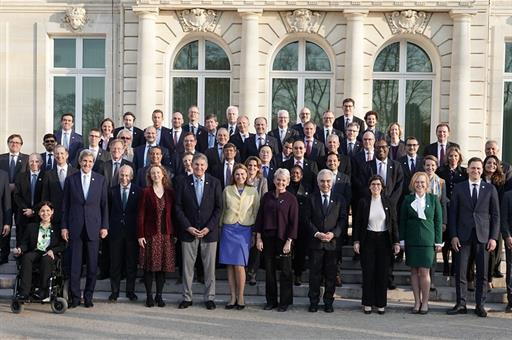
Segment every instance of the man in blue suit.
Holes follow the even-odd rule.
[[[483,163],[480,158],[474,157],[468,161],[468,180],[458,183],[453,190],[450,203],[449,224],[449,235],[452,247],[456,254],[456,294],[457,298],[456,305],[446,313],[450,315],[467,313],[466,303],[467,289],[466,273],[471,252],[475,254],[476,274],[475,300],[476,304],[475,313],[480,317],[486,317],[487,313],[484,307],[486,298],[488,265],[489,253],[495,249],[500,229],[500,217],[498,195],[497,191],[493,185],[482,181],[481,176],[483,169]]]
[[[69,161],[71,164],[75,164],[76,158],[78,155],[79,150],[83,149],[84,145],[83,143],[83,139],[81,135],[73,131],[74,122],[74,118],[73,114],[68,112],[69,113],[64,113],[61,117],[61,129],[55,132],[55,136],[57,143],[63,145],[68,151],[69,157]]]
[[[86,283],[84,291],[84,304],[86,308],[93,307],[93,294],[95,286],[98,263],[98,257],[99,239],[107,236],[108,228],[107,185],[103,176],[92,171],[94,163],[94,154],[89,150],[83,150],[79,157],[80,171],[66,178],[63,193],[62,216],[61,232],[63,239],[69,242],[71,254],[71,263],[70,286],[71,295],[70,308],[77,307],[80,303],[80,280],[82,265],[82,254],[86,253],[87,273]]]

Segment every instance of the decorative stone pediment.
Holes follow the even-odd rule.
[[[85,25],[89,20],[88,16],[87,16],[85,8],[81,7],[71,7],[66,10],[66,13],[63,19],[63,22],[66,23],[73,32],[81,31]]]
[[[411,10],[405,10],[405,11],[386,13],[385,14],[388,24],[393,34],[409,33],[412,34],[422,34],[424,31],[433,13],[428,13],[419,11]]]
[[[321,14],[317,12],[313,12],[308,9],[297,9],[292,12],[288,12],[285,17],[288,25],[288,31],[291,32],[309,33],[313,33],[317,32],[320,24]]]
[[[215,29],[215,25],[218,18],[217,11],[198,8],[193,8],[195,9],[185,10],[178,12],[179,21],[180,21],[182,28],[185,32],[195,31],[196,32],[211,32]]]

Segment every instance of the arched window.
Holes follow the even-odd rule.
[[[404,40],[387,45],[378,55],[375,61],[373,69],[373,99],[372,104],[373,110],[379,112],[379,128],[384,132],[388,125],[393,122],[398,121],[404,130],[405,136],[415,136],[423,146],[430,142],[430,131],[432,111],[432,98],[434,75],[431,60],[425,51],[416,44]]]
[[[272,92],[271,101],[272,123],[273,127],[277,126],[277,110],[286,109],[290,114],[290,122],[294,123],[298,120],[297,113],[303,106],[310,108],[312,113],[312,117],[318,125],[321,121],[322,113],[331,107],[331,87],[333,74],[330,60],[324,50],[318,45],[312,42],[304,40],[300,40],[289,43],[280,49],[276,55],[272,64],[271,79]]]
[[[182,47],[177,54],[174,60],[171,73],[172,103],[172,112],[178,111],[183,113],[186,118],[188,109],[192,105],[197,105],[203,113],[202,117],[208,114],[212,113],[216,114],[220,123],[225,123],[225,110],[230,104],[230,82],[231,74],[230,61],[223,49],[218,45],[210,40],[200,39],[191,42]]]

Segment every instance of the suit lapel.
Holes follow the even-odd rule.
[[[480,184],[479,192],[477,202],[474,208],[476,209],[476,205],[477,207],[483,201],[483,197],[488,191],[488,186],[492,185],[493,184],[486,183],[484,184],[483,180]]]

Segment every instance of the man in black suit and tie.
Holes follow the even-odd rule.
[[[124,165],[130,165],[133,169],[133,163],[128,161],[123,158],[123,152],[124,148],[123,141],[119,139],[113,139],[110,144],[110,150],[109,159],[103,163],[103,170],[102,174],[105,178],[105,182],[108,188],[117,185],[118,181],[118,177],[119,169]]]
[[[123,126],[119,127],[115,129],[113,134],[115,138],[119,138],[118,135],[119,132],[124,129],[128,130],[131,134],[132,140],[131,146],[134,148],[145,143],[143,131],[139,128],[134,125],[136,118],[133,113],[128,111],[123,114]]]
[[[269,145],[271,148],[274,154],[278,154],[278,143],[277,139],[271,136],[266,133],[267,129],[267,119],[264,117],[257,117],[254,121],[255,128],[256,134],[246,139],[244,143],[244,148],[242,152],[242,157],[244,160],[251,156],[258,156],[260,148],[264,145]]]
[[[172,134],[171,130],[163,125],[164,117],[163,112],[159,109],[155,109],[152,113],[153,128],[154,126],[156,133],[155,141],[156,145],[164,146],[167,150],[171,148],[172,139]],[[146,141],[147,142],[146,134],[144,134]]]
[[[16,177],[15,185],[17,186],[14,195],[14,200],[18,209],[16,216],[16,246],[19,247],[23,238],[26,227],[29,223],[36,222],[37,218],[35,208],[41,200],[42,193],[43,175],[45,174],[41,171],[42,159],[39,153],[32,153],[29,157],[29,169],[25,172],[19,173]]]
[[[283,150],[283,144],[285,140],[291,139],[295,139],[299,138],[297,130],[288,127],[289,121],[289,114],[287,110],[279,110],[277,114],[278,122],[278,127],[270,131],[268,135],[273,137],[277,139],[279,152],[280,154]]]
[[[208,310],[215,309],[215,263],[218,235],[218,227],[222,206],[222,194],[221,185],[216,178],[206,173],[208,162],[205,155],[198,153],[193,157],[193,174],[187,177],[185,181],[179,182],[176,191],[175,212],[179,227],[180,237],[182,241],[183,271],[183,300],[179,305],[180,310],[192,306],[192,281],[194,273],[194,267],[199,247],[200,247],[204,273],[205,294],[204,295],[205,305]]]
[[[3,170],[0,170],[0,222],[2,227],[0,237],[4,238],[11,233],[10,232],[12,221],[11,193],[9,186],[9,178],[8,173]],[[8,252],[4,263],[2,257],[2,264],[8,262]],[[7,243],[7,249],[10,249],[9,243]]]
[[[158,145],[156,141],[157,131],[153,126],[150,126],[145,129],[144,134],[146,141],[145,145],[141,145],[134,149],[133,166],[135,171],[149,165],[150,161],[149,156],[150,149],[155,146]],[[162,151],[163,155],[163,159],[162,164],[169,165],[173,162],[170,159],[169,150],[160,144]],[[175,166],[175,164],[172,165]]]
[[[154,165],[158,165],[163,167],[167,172],[167,176],[171,179],[175,178],[174,177],[173,169],[168,166],[162,165],[163,154],[162,153],[162,146],[155,146],[150,149],[150,163],[149,165],[137,170],[136,176],[134,178],[134,182],[138,187],[143,188],[147,186],[147,177],[149,168]]]
[[[227,123],[220,126],[222,128],[226,128],[229,134],[229,137],[233,136],[234,134],[238,133],[238,128],[237,124],[239,116],[239,111],[238,107],[234,106],[230,106],[226,109],[226,113]]]
[[[283,142],[283,150],[277,155],[274,158],[276,166],[279,168],[286,161],[293,157],[293,144],[294,140],[293,138],[289,138]]]
[[[450,133],[450,126],[446,123],[439,123],[436,128],[437,141],[433,143],[426,146],[423,153],[423,156],[432,155],[436,157],[439,161],[438,166],[443,166],[446,162],[447,152],[448,148],[454,146],[459,147],[459,145],[453,142],[447,141]]]
[[[116,302],[119,295],[121,278],[124,267],[126,270],[126,296],[132,301],[137,300],[137,296],[134,292],[137,269],[139,247],[137,242],[136,227],[138,209],[139,191],[139,187],[131,182],[133,178],[133,169],[127,165],[123,165],[119,170],[119,183],[109,189],[109,199],[110,227],[109,232],[110,254],[110,272],[111,294],[109,297],[109,302]]]
[[[228,143],[229,137],[229,133],[227,129],[223,128],[218,128],[216,135],[216,141],[214,147],[210,148],[205,151],[205,155],[207,156],[208,160],[209,168],[212,169],[218,164],[222,163],[224,159],[223,150],[224,146]]]
[[[351,98],[345,98],[342,103],[343,107],[343,115],[339,117],[335,120],[333,125],[335,129],[339,130],[344,132],[350,123],[354,122],[358,124],[359,128],[359,132],[365,131],[365,124],[363,120],[355,116],[354,115],[355,101]]]
[[[327,154],[319,159],[317,162],[319,169],[327,168],[327,159],[329,153],[333,153],[337,154],[340,161],[338,170],[343,173],[350,177],[351,175],[351,160],[349,156],[340,153],[340,146],[339,135],[332,134],[327,137],[326,152]]]
[[[240,153],[242,163],[245,161],[245,157],[242,153],[244,148],[245,142],[248,138],[254,136],[254,134],[249,132],[249,120],[247,116],[239,116],[237,125],[238,127],[238,132],[230,136],[229,142],[234,144],[237,148]]]
[[[346,200],[340,195],[338,195],[332,191],[334,176],[331,170],[324,169],[319,172],[317,179],[319,191],[315,191],[311,198],[311,213],[309,227],[310,235],[310,264],[309,291],[308,295],[310,300],[309,312],[317,312],[320,299],[320,288],[322,276],[324,280],[325,291],[323,295],[324,311],[328,313],[332,313],[334,300],[337,254],[337,243],[342,232],[346,225]]]
[[[56,163],[54,157],[54,149],[57,144],[55,136],[53,133],[46,133],[43,138],[43,145],[45,149],[45,152],[41,153],[42,160],[42,164],[41,171],[45,172],[55,168]]]
[[[357,139],[359,132],[359,125],[355,122],[353,122],[348,124],[347,128],[345,130],[345,138],[341,142],[340,151],[343,155],[347,155],[352,159],[357,153],[363,149],[362,145]]]
[[[227,143],[223,149],[223,161],[214,165],[211,174],[220,181],[222,190],[227,186],[232,185],[233,173],[233,168],[237,163],[235,159],[236,155],[236,147],[231,143]]]
[[[170,131],[170,137],[173,137],[168,139],[167,135],[164,136],[165,138],[163,143],[160,143],[160,145],[166,147],[169,151],[169,155],[172,159],[175,154],[179,154],[183,153],[184,149],[183,141],[184,135],[184,131],[183,127],[184,121],[183,115],[179,112],[174,112],[172,115],[172,127]]]
[[[466,301],[467,293],[467,284],[466,275],[470,253],[475,253],[476,275],[475,298],[476,306],[475,313],[480,317],[486,317],[487,313],[484,307],[486,301],[488,266],[489,253],[495,249],[500,229],[500,218],[498,194],[496,188],[491,184],[486,183],[481,180],[483,168],[483,161],[477,157],[473,157],[468,162],[468,180],[457,184],[454,188],[451,196],[448,229],[452,247],[456,254],[456,292],[457,298],[456,305],[446,313],[450,315],[467,313]]]
[[[334,120],[334,113],[331,111],[327,111],[323,113],[323,124],[322,128],[317,129],[314,137],[321,142],[326,146],[326,152],[328,151],[326,143],[329,136],[331,135],[335,135],[339,136],[340,140],[343,138],[343,132],[334,128],[333,126]]]
[[[305,135],[304,134],[304,124],[310,121],[311,119],[311,112],[309,108],[305,107],[304,107],[299,111],[299,116],[300,122],[292,126],[292,129],[296,130],[298,133],[297,139],[304,139]]]
[[[71,298],[69,308],[77,307],[80,303],[81,292],[80,287],[80,280],[82,269],[82,255],[85,254],[87,267],[86,280],[84,292],[84,306],[88,308],[93,307],[93,294],[96,282],[96,277],[98,265],[98,259],[99,239],[107,237],[109,225],[108,219],[107,186],[103,176],[92,171],[94,160],[92,152],[84,149],[79,156],[81,167],[80,171],[66,178],[63,197],[61,233],[63,239],[69,242],[71,257],[71,265],[70,286]]]
[[[104,163],[111,159],[111,155],[108,151],[104,150],[100,147],[99,143],[101,136],[100,130],[96,128],[93,128],[89,131],[88,138],[89,145],[87,149],[93,153],[94,157],[94,162],[93,171],[100,173],[103,173],[104,169]],[[79,164],[77,159],[74,167],[80,168]],[[77,152],[80,153],[85,148],[82,148]]]
[[[15,215],[17,214],[17,208],[14,201],[15,183],[16,176],[20,173],[26,171],[28,166],[28,155],[20,152],[23,142],[21,135],[17,134],[11,134],[7,140],[9,152],[0,155],[0,170],[3,170],[8,173],[9,187],[11,194],[11,213]],[[10,227],[5,234],[6,230],[4,227],[0,241],[0,265],[8,262],[8,258],[10,251],[10,243],[11,234],[10,232]],[[8,217],[12,220],[12,215]],[[13,223],[10,221],[9,226]]]
[[[71,164],[76,164],[76,159],[78,156],[78,152],[84,147],[82,135],[79,134],[73,131],[74,121],[74,117],[72,113],[68,112],[69,113],[64,113],[61,117],[61,129],[55,132],[55,136],[58,144],[62,145],[68,150],[69,158]]]
[[[273,151],[269,145],[265,145],[260,148],[258,156],[261,161],[261,171],[262,175],[266,178],[267,182],[268,190],[270,191],[275,189],[274,178],[274,174],[278,168],[278,167],[273,156]]]
[[[316,184],[316,176],[318,172],[318,168],[316,162],[309,160],[305,158],[305,144],[303,140],[296,140],[293,144],[293,157],[283,163],[282,166],[290,171],[293,166],[297,165],[301,167],[303,171],[303,183],[309,188],[314,188]]]
[[[175,175],[178,176],[184,173],[183,163],[182,161],[184,153],[191,153],[194,155],[199,152],[196,149],[197,141],[195,135],[190,132],[184,132],[183,137],[183,145],[184,151],[181,153],[175,153],[173,158],[170,163]]]
[[[303,130],[304,132],[304,140],[306,151],[305,157],[313,161],[317,162],[321,158],[325,156],[325,145],[314,137],[316,129],[316,125],[313,121],[309,121],[304,124]]]
[[[197,143],[196,144],[196,150],[202,153],[208,148],[208,133],[207,129],[203,126],[199,124],[199,110],[197,106],[191,106],[188,110],[188,117],[189,121],[188,124],[183,127],[183,131],[193,133],[196,138]]]

